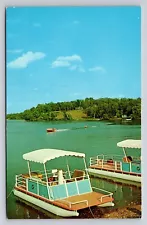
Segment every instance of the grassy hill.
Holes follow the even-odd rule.
[[[71,115],[72,119],[75,120],[82,120],[87,119],[87,115],[81,110],[72,110],[65,112],[69,115]],[[57,113],[57,119],[61,120],[64,119],[64,115],[63,112],[59,111]]]

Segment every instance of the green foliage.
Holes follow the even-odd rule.
[[[64,111],[63,113],[64,119],[65,120],[72,120],[72,118],[71,114],[69,114]]]
[[[74,117],[75,112],[79,112],[79,115],[81,115],[81,118],[78,117],[78,119],[82,119],[83,114],[85,119],[97,119],[108,120],[114,118],[124,118],[125,115],[127,117],[125,118],[130,118],[133,120],[142,118],[141,117],[141,98],[134,99],[130,99],[124,98],[120,99],[114,98],[115,99],[109,98],[101,98],[99,99],[87,98],[83,100],[78,99],[78,100],[73,101],[69,102],[60,102],[54,103],[52,102],[44,104],[38,104],[37,106],[25,111],[21,113],[8,114],[6,117],[8,119],[14,120],[14,119],[18,120],[35,121],[52,121],[61,119],[66,120],[72,120]]]

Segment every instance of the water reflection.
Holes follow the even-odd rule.
[[[93,187],[101,188],[102,189],[107,190],[113,193],[115,206],[116,208],[124,206],[126,206],[132,202],[140,204],[141,202],[141,191],[140,187],[135,186],[131,186],[127,184],[114,183],[114,182],[109,181],[101,179],[92,178],[91,181]]]
[[[24,210],[26,215],[28,219],[30,218],[30,214],[28,209],[26,209]]]
[[[20,205],[19,204],[18,205],[16,201],[16,215],[20,215],[19,214]]]
[[[16,212],[17,218],[30,219],[47,219],[51,218],[52,219],[57,219],[62,217],[60,217],[55,215],[51,213],[39,208],[39,207],[32,205],[30,203],[28,204],[27,202],[23,202],[20,200],[16,200]]]

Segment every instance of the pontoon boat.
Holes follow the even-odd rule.
[[[139,149],[141,149],[141,140],[136,140],[128,139],[117,143],[117,146],[123,148],[124,155],[103,155],[103,154],[95,156],[90,158],[90,165],[88,169],[89,174],[92,174],[98,177],[108,177],[111,179],[117,178],[122,180],[132,181],[136,183],[141,183],[141,157],[142,156],[139,157],[127,156],[126,152],[126,148],[131,148],[133,152],[134,151],[139,151],[140,155],[141,155],[141,150],[140,152]]]
[[[105,207],[114,205],[113,200],[113,193],[97,188],[95,193],[93,190],[95,188],[92,188],[87,170],[85,159],[85,154],[81,153],[61,150],[51,149],[40,149],[24,154],[23,157],[28,163],[28,169],[29,173],[25,174],[16,175],[16,179],[14,191],[14,195],[17,197],[43,209],[59,216],[65,217],[78,216],[80,210],[90,207],[95,206]],[[48,171],[46,167],[46,162],[63,156],[65,157],[69,156],[73,156],[83,158],[85,170],[75,170],[71,172],[67,161],[67,171],[59,170],[55,169]],[[30,162],[40,163],[44,168],[44,172],[31,172]]]

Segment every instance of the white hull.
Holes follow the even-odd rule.
[[[79,216],[79,213],[76,211],[72,211],[57,207],[57,206],[50,204],[40,200],[28,195],[21,192],[15,189],[14,190],[14,195],[22,199],[43,209],[54,214],[62,217],[66,217]]]
[[[124,180],[132,181],[136,182],[141,183],[141,178],[142,177],[138,176],[127,174],[120,173],[107,171],[103,170],[88,168],[88,172],[98,176],[99,175],[110,177],[118,178]]]
[[[110,207],[114,206],[114,203],[112,202],[107,202],[109,203],[104,203],[104,204],[97,206],[100,207],[109,207],[112,206]]]

